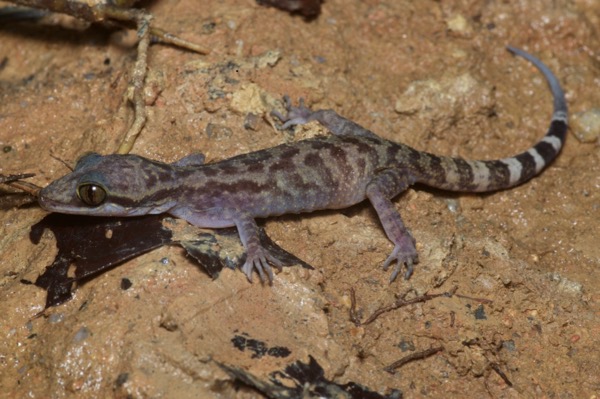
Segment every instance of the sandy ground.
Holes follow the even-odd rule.
[[[261,7],[250,0],[161,0],[146,4],[158,26],[213,49],[204,56],[162,45],[150,47],[147,99],[150,118],[132,152],[169,163],[192,151],[203,151],[211,161],[287,142],[319,128],[313,125],[292,134],[275,130],[266,116],[284,94],[305,98],[312,108],[331,108],[385,137],[439,154],[490,159],[523,151],[545,133],[551,113],[550,93],[537,70],[503,49],[508,44],[526,49],[546,62],[563,83],[572,115],[579,115],[559,159],[539,177],[515,189],[487,195],[457,195],[416,187],[394,201],[417,240],[421,260],[412,279],[391,284],[380,266],[392,247],[367,203],[346,211],[274,218],[265,222],[266,231],[279,245],[316,267],[314,272],[292,267],[277,275],[273,286],[248,283],[242,272],[225,270],[214,282],[177,247],[165,247],[141,256],[79,287],[72,300],[34,319],[45,303],[45,291],[20,280],[35,280],[57,253],[50,233],[36,246],[29,241],[29,229],[46,214],[37,205],[21,206],[26,199],[7,187],[0,190],[0,397],[261,398],[259,392],[234,382],[216,362],[240,368],[261,379],[295,361],[315,358],[325,371],[326,378],[341,384],[353,381],[385,396],[398,389],[406,397],[479,397],[597,398],[600,392],[600,249],[597,224],[600,220],[600,153],[589,118],[600,101],[600,4],[593,0],[516,2],[460,1],[326,0],[319,18],[309,22],[278,10]],[[39,24],[0,24],[0,173],[36,172],[32,182],[43,186],[69,171],[54,156],[71,164],[84,152],[114,153],[129,120],[122,101],[135,55],[133,31],[87,28],[64,17],[52,17]],[[400,295],[415,296],[454,289],[463,296],[443,297],[384,313],[372,324],[357,326],[350,320],[350,289],[355,289],[357,316],[362,320]],[[239,336],[290,350],[286,356],[253,356],[232,343]],[[410,363],[391,374],[382,368],[407,355],[441,345],[442,352]],[[124,277],[132,282],[131,289],[120,288]]]

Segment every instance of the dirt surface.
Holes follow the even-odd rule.
[[[316,267],[314,271],[288,267],[271,286],[248,283],[242,272],[225,270],[217,280],[211,280],[177,247],[164,247],[127,263],[77,288],[74,299],[35,318],[45,304],[45,291],[20,281],[34,281],[57,253],[50,233],[36,246],[29,241],[29,228],[46,214],[10,188],[0,190],[0,397],[260,398],[261,393],[233,382],[216,362],[244,369],[261,379],[295,361],[314,357],[332,381],[357,383],[387,396],[396,388],[406,397],[479,397],[596,398],[600,391],[600,247],[597,236],[600,219],[600,153],[592,121],[600,100],[600,3],[590,0],[516,1],[506,2],[472,1],[326,0],[319,17],[311,21],[245,0],[159,0],[145,5],[155,16],[156,25],[213,49],[204,56],[158,44],[150,47],[147,97],[149,120],[132,152],[169,163],[193,151],[203,151],[211,161],[293,140],[319,129],[315,124],[291,134],[274,129],[267,114],[285,94],[305,98],[312,108],[331,108],[385,137],[439,154],[488,159],[508,156],[524,150],[545,133],[551,113],[551,96],[540,74],[525,61],[511,56],[503,47],[509,43],[537,55],[557,74],[565,89],[571,113],[579,116],[559,159],[539,177],[515,189],[487,195],[457,195],[415,187],[394,201],[417,240],[420,260],[412,279],[388,284],[389,273],[379,267],[392,248],[368,204],[345,211],[273,218],[265,222],[266,231],[279,245]],[[40,23],[0,24],[0,174],[35,172],[32,182],[43,186],[69,171],[54,156],[71,164],[86,151],[114,153],[131,116],[122,101],[135,55],[135,32],[83,26],[59,15]],[[370,324],[358,326],[350,320],[350,289],[356,292],[356,311],[360,321],[405,293],[407,298],[454,289],[462,296],[442,297],[385,313]],[[290,350],[288,356],[256,356],[232,343],[239,336]],[[391,375],[382,368],[409,354],[441,346],[443,351],[407,364]],[[124,277],[133,285],[122,290]]]

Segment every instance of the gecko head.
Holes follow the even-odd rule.
[[[51,212],[100,216],[134,216],[161,213],[166,211],[173,206],[173,194],[175,179],[172,166],[135,155],[120,155],[116,154],[103,156],[95,153],[91,153],[80,158],[72,172],[57,180],[41,190],[38,201],[42,208]]]

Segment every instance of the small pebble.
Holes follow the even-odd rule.
[[[572,130],[579,141],[588,143],[598,141],[600,134],[600,108],[592,108],[588,110],[574,114],[570,117],[570,125]]]
[[[48,319],[48,321],[52,324],[54,324],[62,322],[64,319],[64,314],[62,313],[54,313],[56,314],[51,314]]]
[[[75,335],[74,338],[74,342],[78,343],[88,338],[90,334],[90,332],[88,328],[84,326],[82,327],[81,327]]]
[[[247,130],[257,131],[260,121],[260,119],[256,114],[252,113],[248,113],[245,118],[244,121],[244,128]]]
[[[502,348],[505,349],[510,352],[514,352],[516,350],[516,346],[514,341],[512,340],[507,340],[502,342]]]
[[[122,290],[128,290],[133,284],[130,279],[126,278],[122,278],[121,281],[120,286]]]
[[[481,306],[478,306],[474,313],[476,321],[477,320],[486,320],[487,318],[483,305],[479,305]]]

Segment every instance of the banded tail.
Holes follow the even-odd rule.
[[[539,142],[529,149],[515,156],[496,160],[484,160],[474,161],[464,160],[459,158],[441,157],[429,154],[421,156],[419,163],[421,167],[416,172],[417,181],[433,187],[452,191],[485,192],[509,188],[520,184],[530,179],[538,174],[557,157],[565,141],[568,123],[567,106],[564,93],[556,77],[549,68],[534,56],[522,50],[508,46],[508,51],[524,58],[533,64],[544,76],[550,88],[553,98],[553,113],[550,125],[546,134]]]

